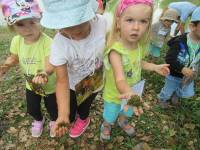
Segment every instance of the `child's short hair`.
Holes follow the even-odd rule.
[[[194,21],[190,22],[195,25],[193,26],[197,26],[200,22],[200,21]]]

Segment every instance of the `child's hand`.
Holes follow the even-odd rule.
[[[133,110],[136,116],[139,116],[143,114],[144,112],[142,108],[143,107],[137,107],[133,106]]]
[[[0,65],[0,77],[4,75],[9,69],[9,66],[7,65]]]
[[[48,81],[48,76],[46,72],[40,72],[38,73],[33,77],[32,82],[36,84],[46,84]]]
[[[163,76],[165,76],[169,74],[170,72],[169,68],[169,64],[162,64],[160,65],[155,65],[154,71]]]
[[[69,118],[67,117],[61,116],[59,117],[58,117],[55,123],[54,127],[53,131],[54,129],[54,134],[59,137],[64,135],[68,130],[69,126]]]
[[[123,94],[122,94],[117,97],[120,99],[130,99],[135,96],[138,96],[137,93],[132,92],[128,92]]]
[[[192,69],[185,67],[184,67],[181,72],[182,72],[184,76],[191,78],[193,77],[195,73],[194,73]]]

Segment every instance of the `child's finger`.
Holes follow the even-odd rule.
[[[150,109],[150,105],[148,103],[144,102],[143,105],[145,110],[149,110]]]
[[[142,108],[143,107],[139,107],[138,109],[139,115],[143,114],[144,112]]]
[[[139,112],[137,107],[133,106],[133,110],[136,116],[139,116]]]

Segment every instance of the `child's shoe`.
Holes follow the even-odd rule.
[[[158,103],[161,108],[166,109],[169,107],[169,102],[165,101],[158,100]]]
[[[82,120],[78,117],[77,119],[70,129],[69,134],[70,137],[74,138],[78,137],[85,131],[88,126],[90,122],[90,118],[89,117],[84,120]]]
[[[134,127],[129,124],[127,119],[122,121],[121,122],[119,118],[118,121],[117,120],[119,126],[130,136],[134,136],[135,134],[135,129],[133,128]]]
[[[174,93],[171,99],[172,106],[173,105],[177,107],[181,105],[180,104],[178,96],[175,94]]]
[[[50,137],[53,137],[51,138],[55,137],[55,135],[53,130],[54,124],[55,126],[55,121],[50,121],[49,124]]]
[[[44,117],[42,121],[38,121],[34,120],[32,124],[31,133],[32,133],[32,137],[40,137],[42,133],[43,129],[43,125],[44,125],[45,120]]]
[[[110,140],[111,136],[111,125],[103,123],[102,122],[100,133],[100,139],[101,141],[106,140]]]

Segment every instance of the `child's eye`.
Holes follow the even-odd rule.
[[[134,20],[130,18],[130,19],[125,20],[128,22],[133,22]]]
[[[29,23],[32,25],[36,24],[36,22],[32,21]]]
[[[147,24],[148,22],[148,20],[141,20],[140,22],[143,24]]]
[[[22,23],[16,23],[16,26],[19,27],[24,27],[24,24]]]

